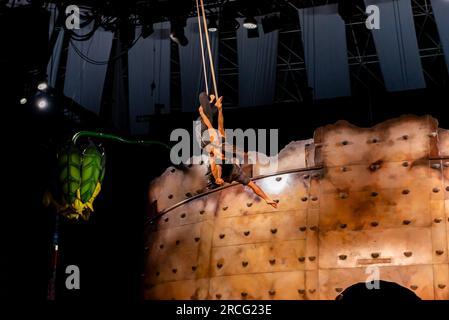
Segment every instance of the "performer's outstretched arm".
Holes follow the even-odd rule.
[[[251,180],[248,184],[249,187],[259,196],[266,201],[266,203],[270,205],[274,208],[277,208],[277,202],[276,202],[269,197],[263,190],[252,181]]]

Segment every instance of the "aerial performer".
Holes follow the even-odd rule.
[[[237,182],[249,187],[269,205],[277,209],[277,202],[270,197],[256,184],[245,174],[235,156],[236,146],[226,143],[222,105],[223,97],[218,98],[215,103],[215,108],[210,105],[216,98],[211,94],[209,98],[204,92],[199,95],[200,103],[199,112],[201,120],[201,147],[205,150],[208,155],[209,159],[208,177],[211,185],[221,186],[225,183]],[[214,117],[218,112],[218,131],[212,125]]]

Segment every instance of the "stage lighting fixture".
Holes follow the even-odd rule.
[[[21,98],[20,100],[20,104],[22,104],[23,105],[27,103],[27,99],[25,98]]]
[[[186,19],[177,19],[171,21],[171,29],[170,38],[179,45],[184,46],[188,45],[188,40],[185,35],[184,30],[185,25],[186,27]]]
[[[218,31],[217,19],[215,18],[210,18],[209,21],[208,28],[209,32],[214,32]]]
[[[46,82],[42,82],[38,84],[38,87],[37,85],[38,90],[43,91],[47,89],[48,87],[47,83]]]
[[[256,19],[253,17],[248,17],[244,20],[243,24],[243,28],[244,27],[247,29],[256,29],[258,27]]]
[[[48,105],[48,103],[47,99],[43,98],[39,98],[41,99],[37,100],[37,105],[39,109],[46,109]]]
[[[263,30],[265,34],[280,29],[280,18],[278,14],[273,14],[264,17],[261,22],[262,24]]]

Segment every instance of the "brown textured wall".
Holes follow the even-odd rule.
[[[228,187],[193,199],[167,212],[148,229],[144,297],[148,299],[332,299],[349,286],[367,279],[366,266],[379,266],[381,280],[392,281],[412,290],[423,299],[449,299],[448,235],[449,231],[449,158],[449,132],[438,128],[438,122],[430,117],[403,116],[367,129],[355,127],[343,121],[316,130],[313,142],[296,143],[289,146],[280,159],[280,168],[296,171],[273,173],[255,181],[279,202],[279,208],[275,210],[265,204],[246,187],[239,185]],[[191,190],[192,180],[187,180],[188,173],[181,173],[168,171],[151,186],[150,200],[157,200],[159,212],[186,198],[184,186]],[[177,194],[176,199],[166,199],[166,193]],[[192,166],[192,177],[198,177],[198,172]],[[296,156],[298,167],[293,167]],[[253,171],[260,174],[260,168]]]

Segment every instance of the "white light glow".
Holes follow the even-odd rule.
[[[37,102],[37,105],[39,109],[43,109],[47,108],[48,104],[48,101],[47,100],[42,98],[43,99],[39,99]]]
[[[47,83],[43,82],[38,84],[38,89],[42,91],[47,89],[48,87]]]

